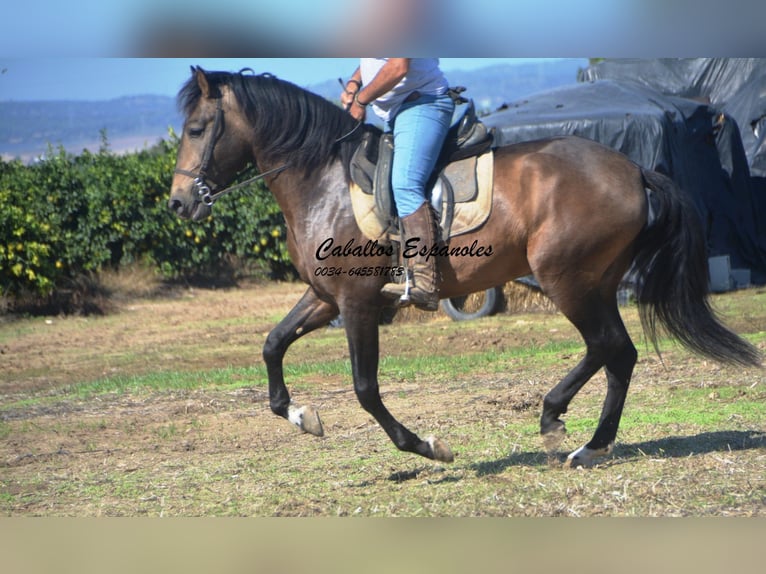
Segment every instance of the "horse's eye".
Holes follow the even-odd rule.
[[[200,137],[204,132],[204,127],[190,126],[187,129],[187,133],[189,137],[196,138]]]

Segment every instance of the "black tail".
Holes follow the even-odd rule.
[[[758,350],[725,327],[717,317],[708,300],[708,264],[703,230],[695,206],[670,178],[656,172],[643,171],[645,184],[652,192],[652,207],[657,217],[639,236],[637,245],[638,251],[634,261],[634,269],[637,273],[637,296],[641,321],[646,335],[657,349],[658,327],[663,327],[665,331],[691,350],[720,362],[744,365],[760,366],[760,355]]]

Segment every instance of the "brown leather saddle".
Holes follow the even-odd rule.
[[[450,165],[461,160],[483,154],[491,148],[494,140],[493,133],[478,118],[472,101],[462,100],[463,104],[449,132],[435,169],[427,187],[427,195],[440,221],[443,239],[449,238],[455,203],[472,201],[476,193],[476,183],[468,181],[472,176],[464,174],[458,169],[447,169]],[[398,236],[398,220],[391,185],[391,170],[394,150],[392,133],[382,133],[376,129],[369,129],[363,134],[361,142],[351,159],[350,166],[351,178],[364,193],[374,197],[375,209],[383,227],[391,230],[391,235]]]

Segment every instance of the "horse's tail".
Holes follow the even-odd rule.
[[[642,327],[657,351],[658,327],[663,327],[665,331],[691,350],[722,363],[760,366],[760,352],[724,326],[709,305],[708,262],[703,230],[696,208],[686,194],[669,178],[656,172],[645,170],[643,174],[644,183],[651,192],[650,204],[657,217],[640,234],[637,241],[637,253],[634,259],[634,271],[638,274],[636,291]]]

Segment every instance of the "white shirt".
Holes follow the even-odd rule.
[[[447,92],[449,86],[447,80],[439,67],[439,59],[412,58],[410,62],[408,71],[405,77],[392,89],[372,102],[372,108],[376,115],[387,122],[394,118],[405,99],[414,91],[427,95],[441,95]],[[388,58],[361,58],[360,63],[360,69],[363,85],[369,84],[386,62]]]

